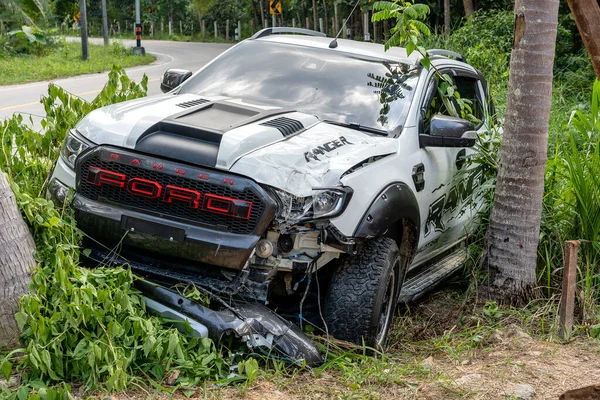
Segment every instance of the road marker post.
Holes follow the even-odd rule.
[[[145,55],[145,49],[141,45],[141,21],[140,4],[140,0],[135,0],[136,14],[135,13],[136,18],[135,25],[136,45],[133,49],[133,55]]]

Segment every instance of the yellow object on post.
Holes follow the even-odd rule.
[[[282,14],[282,10],[281,1],[279,0],[270,0],[269,4],[270,4],[269,10],[271,15],[280,15]]]

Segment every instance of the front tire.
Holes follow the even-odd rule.
[[[402,260],[396,243],[393,239],[382,237],[369,240],[363,245],[358,254],[346,258],[339,266],[333,275],[325,302],[325,320],[328,325],[329,331],[336,338],[360,344],[364,342],[367,346],[380,349],[385,346],[396,308],[399,294],[405,276],[407,263]]]

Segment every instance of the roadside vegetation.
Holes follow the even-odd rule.
[[[585,52],[574,37],[573,22],[563,12],[559,30],[541,235],[537,269],[539,287],[530,303],[518,308],[481,300],[478,289],[488,273],[479,267],[485,247],[485,228],[490,213],[481,214],[482,228],[469,245],[470,259],[462,274],[420,303],[400,307],[386,352],[373,357],[369,349],[333,340],[325,365],[312,369],[262,355],[239,355],[236,349],[217,349],[210,341],[190,339],[159,319],[146,315],[139,293],[132,287],[133,275],[126,269],[85,270],[78,265],[80,233],[76,228],[68,209],[58,210],[44,198],[46,179],[68,130],[83,116],[97,107],[145,95],[147,81],[132,83],[118,67],[111,72],[106,88],[90,104],[52,85],[42,102],[47,110],[43,133],[31,131],[18,115],[0,123],[0,169],[8,175],[20,207],[35,237],[38,266],[33,275],[32,293],[23,297],[17,320],[23,329],[22,348],[0,354],[0,369],[7,381],[0,384],[0,397],[53,399],[92,395],[104,399],[106,392],[123,391],[132,399],[153,396],[239,398],[241,394],[254,398],[407,398],[419,399],[516,397],[516,384],[530,384],[541,398],[555,398],[566,390],[598,382],[600,339],[600,271],[599,267],[600,203],[600,87]],[[489,79],[500,126],[505,108],[509,60],[513,37],[513,13],[506,11],[477,12],[449,36],[432,35],[422,44],[427,48],[447,48],[461,53]],[[556,333],[564,240],[582,239],[578,276],[576,329],[570,343],[563,343]],[[6,56],[24,60],[24,70],[42,67],[37,57],[54,57],[66,64],[59,48],[46,55]],[[482,149],[481,157],[491,169],[497,168],[497,142]],[[325,338],[318,335],[313,338],[325,348]],[[118,63],[127,66],[125,55]]]
[[[89,58],[86,62],[81,59],[81,45],[77,43],[70,43],[61,38],[51,38],[44,38],[43,44],[35,44],[27,45],[13,46],[10,40],[4,44],[0,43],[0,85],[6,85],[63,78],[72,76],[109,71],[115,64],[125,68],[152,63],[156,58],[150,54],[135,57],[130,49],[117,42],[107,47],[89,44]]]

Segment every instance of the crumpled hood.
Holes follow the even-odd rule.
[[[396,153],[398,149],[398,141],[390,138],[371,136],[359,131],[325,123],[319,123],[302,133],[253,152],[239,159],[230,170],[251,177],[257,181],[286,191],[297,196],[311,196],[313,188],[320,187],[338,185],[342,175],[351,168],[373,157]]]
[[[338,184],[343,173],[372,157],[394,153],[398,150],[397,140],[365,134],[360,131],[321,122],[315,116],[276,107],[246,103],[242,100],[222,97],[208,99],[193,95],[160,95],[127,102],[98,109],[89,114],[77,126],[78,132],[96,144],[129,148],[163,157],[234,172],[299,196],[310,196],[313,188]]]

